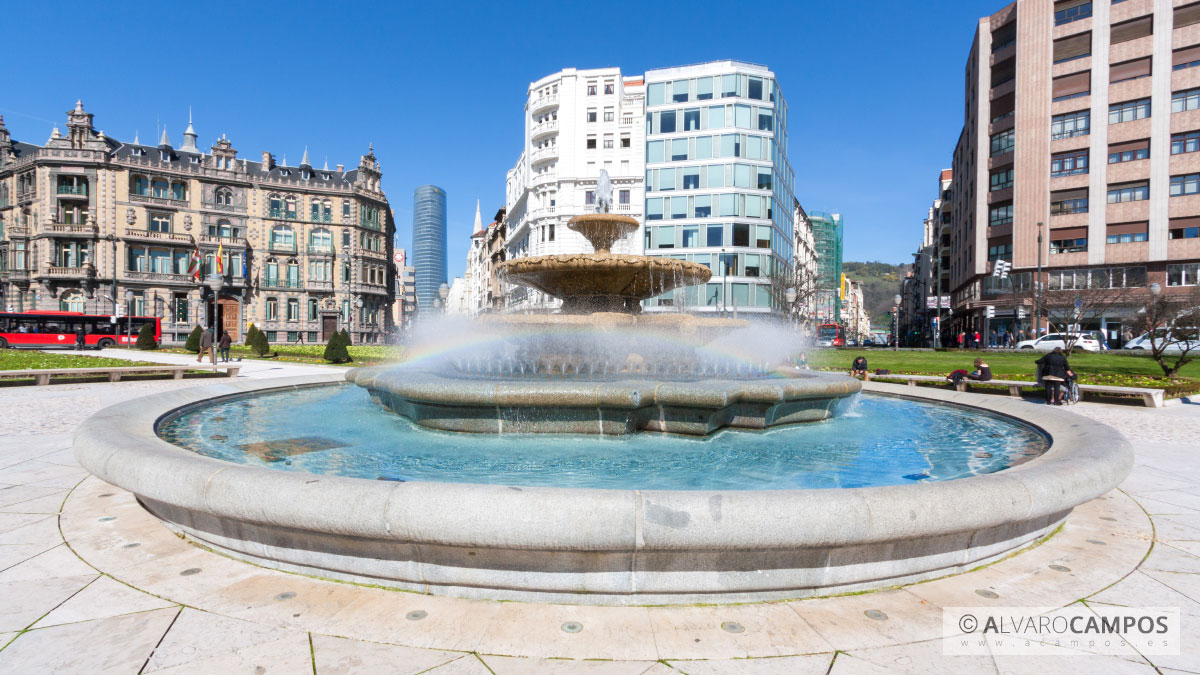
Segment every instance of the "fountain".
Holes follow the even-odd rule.
[[[496,272],[506,282],[526,286],[563,300],[561,313],[499,315],[482,321],[479,328],[500,338],[487,348],[474,350],[469,356],[411,366],[356,369],[346,379],[368,389],[378,404],[423,426],[452,432],[622,434],[646,430],[705,436],[725,427],[763,429],[779,425],[824,420],[834,415],[839,401],[859,391],[861,383],[846,376],[778,370],[776,364],[710,356],[701,349],[722,335],[751,326],[746,320],[676,314],[641,314],[642,301],[683,286],[707,282],[712,272],[702,264],[666,258],[612,253],[613,244],[639,228],[637,219],[606,213],[612,199],[606,172],[600,171],[597,213],[573,217],[567,224],[590,242],[595,253],[537,256],[504,261]]]
[[[709,278],[708,269],[685,262],[611,253],[612,244],[637,224],[603,210],[573,220],[571,225],[591,241],[596,254],[523,258],[502,266],[506,279],[563,298],[561,314],[499,316],[465,325],[432,320],[432,349],[399,366],[272,380],[243,380],[165,391],[100,411],[81,427],[74,442],[80,464],[103,480],[137,494],[138,503],[183,537],[226,555],[282,570],[417,592],[477,598],[600,604],[664,604],[763,601],[872,590],[953,574],[1004,558],[1053,534],[1075,506],[1109,492],[1130,473],[1133,450],[1118,432],[1059,409],[1048,410],[1017,399],[861,382],[843,376],[785,369],[730,349],[759,337],[786,345],[792,334],[728,319],[639,313],[644,298]]]

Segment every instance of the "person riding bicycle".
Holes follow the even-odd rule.
[[[1075,378],[1075,374],[1070,367],[1069,363],[1061,347],[1057,347],[1050,353],[1045,355],[1036,361],[1040,378],[1045,384],[1048,394],[1048,404],[1057,405],[1063,405],[1066,391],[1066,383]]]

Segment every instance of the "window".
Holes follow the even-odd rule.
[[[171,183],[171,199],[178,201],[183,201],[187,199],[187,195],[186,184],[179,182]]]
[[[1194,110],[1200,107],[1200,87],[1172,93],[1172,113]]]
[[[997,260],[1012,260],[1013,247],[1011,241],[1010,243],[991,245],[988,250],[988,261],[993,262]]]
[[[663,111],[655,116],[657,116],[659,120],[659,133],[674,133],[676,130],[676,111]]]
[[[1090,70],[1056,78],[1052,82],[1052,101],[1057,102],[1090,95]]]
[[[1200,284],[1200,263],[1187,263],[1183,264],[1171,264],[1167,265],[1167,286],[1190,286]]]
[[[628,206],[630,203],[630,190],[626,189],[621,189],[618,193],[618,204]]]
[[[1091,0],[1072,0],[1071,2],[1056,4],[1055,19],[1055,25],[1057,26],[1088,18],[1092,16],[1092,5]]]
[[[1124,243],[1143,242],[1147,241],[1147,232],[1137,232],[1135,233],[1111,234],[1106,235],[1106,244],[1117,244]]]
[[[170,233],[171,229],[171,220],[169,216],[160,214],[153,214],[150,219],[150,232]]]
[[[133,184],[132,188],[134,193],[141,196],[150,196],[150,191],[149,182],[147,178],[143,176],[133,176]]]
[[[1107,194],[1107,202],[1111,204],[1144,200],[1149,198],[1149,183],[1144,181],[1133,183],[1128,183],[1116,185],[1110,185]],[[1172,184],[1172,191],[1174,188],[1174,178]]]
[[[597,93],[597,85],[593,83],[587,85],[587,96],[595,96]]]
[[[154,179],[151,184],[153,197],[165,199],[168,198],[168,193],[169,189],[167,181],[159,179]]]
[[[996,226],[1000,225],[1011,224],[1013,219],[1013,208],[1012,204],[993,206],[989,210],[989,226]]]
[[[694,198],[694,218],[707,218],[712,216],[712,195],[699,195]]]
[[[1151,76],[1151,57],[1145,57],[1139,59],[1111,65],[1109,71],[1110,83],[1117,83]]]
[[[1153,19],[1152,15],[1144,16],[1112,25],[1110,36],[1110,44],[1116,44],[1148,36],[1153,33]]]
[[[1090,56],[1091,38],[1091,31],[1055,40],[1053,47],[1053,63],[1057,64]]]
[[[315,229],[310,234],[310,238],[309,245],[311,250],[319,252],[327,252],[332,250],[332,235],[328,230],[322,229]]]
[[[1172,66],[1173,70],[1182,70],[1194,67],[1200,65],[1200,46],[1194,46],[1183,49],[1177,50],[1173,53]]]
[[[724,225],[710,225],[707,227],[706,240],[707,247],[715,247],[724,245]]]
[[[233,191],[227,187],[220,187],[215,192],[215,203],[220,206],[233,206]]]
[[[990,176],[990,191],[994,191],[1013,187],[1013,168],[1009,167],[992,173]]]
[[[661,220],[663,216],[663,198],[651,198],[646,200],[646,220]]]
[[[1052,239],[1050,242],[1050,254],[1056,254],[1078,252],[1082,252],[1087,251],[1087,237],[1078,237],[1080,238],[1058,239]]]
[[[294,237],[294,233],[291,227],[283,225],[278,225],[272,228],[270,244],[272,248],[289,249],[294,249],[295,245]]]
[[[1108,163],[1110,164],[1147,159],[1149,156],[1149,139],[1144,140],[1112,145],[1109,146],[1109,150]]]
[[[278,313],[277,311],[278,307],[278,299],[270,297],[266,299],[265,319],[269,321],[273,321],[277,319]]]
[[[631,148],[631,138],[628,136],[622,136],[620,139],[620,148]]]
[[[611,135],[606,135],[603,140],[603,147],[606,149],[612,149],[614,146],[614,140]]]
[[[349,200],[342,200],[342,213],[343,217],[351,217],[351,204]]]
[[[1150,98],[1144,98],[1136,100],[1124,102],[1110,105],[1109,114],[1109,124],[1115,124],[1133,121],[1146,118],[1150,116]]]
[[[1088,192],[1086,188],[1052,192],[1050,198],[1050,216],[1082,213],[1087,213],[1089,207]]]
[[[1051,177],[1058,177],[1088,173],[1088,149],[1053,154],[1051,158]]]
[[[1014,130],[1010,129],[991,136],[991,148],[990,155],[994,156],[1012,151],[1014,147]]]
[[[1200,191],[1200,174],[1185,174],[1187,175],[1171,176],[1169,196],[1179,196],[1195,194]]]
[[[611,122],[615,120],[615,114],[613,108],[604,108],[604,121]]]
[[[595,191],[589,190],[585,192],[585,205],[595,205]]]
[[[589,123],[593,123],[597,121],[597,109],[588,109],[586,112],[586,121]]]
[[[1178,28],[1189,25],[1200,23],[1200,2],[1196,2],[1181,6],[1175,6],[1173,14],[1173,27]]]
[[[292,298],[287,300],[287,321],[299,321],[299,299]]]
[[[688,159],[688,139],[684,138],[679,138],[671,140],[671,161],[684,161]]]
[[[597,139],[594,137],[588,137],[586,140],[586,149],[596,149],[597,145]]]
[[[672,83],[672,102],[688,102],[688,90],[689,80],[679,80]]]
[[[684,119],[684,131],[700,131],[700,108],[694,108],[692,109],[687,109],[683,111]]]
[[[711,100],[713,97],[713,78],[709,77],[705,77],[697,79],[697,100]]]
[[[721,75],[721,96],[724,98],[735,97],[737,94],[737,76],[732,74]]]
[[[1195,152],[1200,150],[1200,131],[1192,131],[1172,135],[1171,140],[1171,155]]]
[[[1177,239],[1200,238],[1200,225],[1195,225],[1188,227],[1175,227],[1173,224],[1169,232],[1169,239],[1173,240]]]

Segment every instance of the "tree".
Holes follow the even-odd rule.
[[[347,349],[348,344],[343,341],[343,334],[335,331],[330,337],[323,354],[323,359],[328,362],[335,363],[347,363],[352,360]]]
[[[1031,328],[1038,324],[1037,311],[1039,304],[1047,332],[1062,333],[1065,349],[1069,354],[1078,340],[1085,324],[1100,324],[1102,317],[1126,314],[1129,308],[1138,304],[1138,287],[1145,284],[1144,274],[1135,278],[1126,268],[1103,269],[1051,270],[1042,284],[1034,284],[1033,273],[1014,273],[1009,276],[1015,306],[1024,309],[1027,314],[1026,325]],[[1116,270],[1122,270],[1119,278],[1113,278]]]
[[[257,333],[262,332],[253,324],[251,324],[248,329],[245,335],[245,346],[252,347],[255,343],[255,337]]]
[[[147,322],[140,329],[135,345],[139,350],[153,350],[158,349],[159,345],[155,339],[155,328],[153,323]]]
[[[203,329],[198,325],[193,328],[185,343],[184,349],[194,353],[199,353],[200,349],[200,342]],[[139,342],[140,340],[140,333],[139,335]]]
[[[768,292],[773,306],[779,308],[784,314],[784,319],[790,321],[794,315],[797,324],[807,326],[812,321],[815,310],[818,291],[818,280],[816,274],[797,270],[791,267],[772,272]],[[794,290],[796,295],[792,303],[788,302],[788,290]]]
[[[341,339],[344,346],[348,347],[352,345],[352,341],[348,332],[344,327],[340,332]]]
[[[253,352],[260,356],[265,356],[270,353],[270,345],[264,331],[259,330],[255,330],[253,341],[250,345]]]
[[[1135,323],[1139,331],[1148,334],[1151,356],[1160,367],[1166,377],[1173,377],[1186,365],[1200,355],[1200,286],[1194,286],[1188,291],[1177,290],[1173,293],[1159,287],[1160,293],[1147,292],[1148,301],[1144,308],[1138,311]]]

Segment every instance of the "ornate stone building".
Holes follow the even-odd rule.
[[[164,342],[181,342],[194,325],[207,324],[212,305],[210,292],[188,272],[193,250],[201,255],[205,278],[220,271],[224,282],[217,299],[217,322],[240,341],[251,322],[267,332],[271,342],[323,342],[333,330],[348,329],[355,343],[382,343],[391,330],[395,272],[391,254],[395,226],[381,183],[380,165],[371,149],[352,170],[311,167],[306,149],[299,166],[291,167],[264,151],[258,163],[240,157],[230,141],[223,136],[205,153],[196,146],[197,135],[189,119],[182,147],[172,147],[165,128],[156,146],[120,142],[93,128],[93,117],[80,102],[68,114],[65,135],[56,127],[44,147],[12,140],[0,117],[0,292],[9,311],[62,310],[111,314],[120,302],[129,314],[161,317]]]

